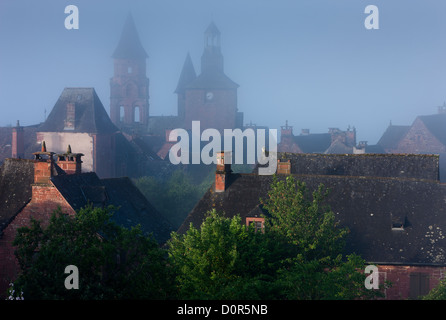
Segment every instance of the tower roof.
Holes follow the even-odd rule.
[[[71,116],[73,125],[69,130],[72,132],[99,133],[112,133],[118,131],[117,127],[112,123],[102,103],[93,88],[65,88],[59,98],[46,120],[38,129],[39,132],[62,132],[66,131],[66,120]],[[71,115],[68,105],[73,107]]]
[[[113,58],[124,59],[144,59],[148,57],[146,52],[141,43],[134,21],[133,16],[129,13],[125,22],[118,45],[115,50],[112,56]]]
[[[194,67],[189,53],[188,53],[185,60],[180,76],[175,93],[179,93],[183,91],[187,85],[191,83],[192,81],[196,79],[197,76]]]
[[[221,34],[219,30],[216,26],[214,22],[212,21],[209,25],[205,31],[205,34],[208,35],[212,34],[213,35],[219,35]]]

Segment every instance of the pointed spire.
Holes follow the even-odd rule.
[[[133,17],[131,13],[129,13],[126,20],[124,25],[119,43],[112,56],[113,58],[124,59],[144,59],[148,57],[148,56],[140,41],[140,40],[134,21]]]
[[[205,31],[205,35],[214,36],[220,36],[221,33],[220,33],[219,29],[218,29],[213,21],[211,21],[211,22]]]
[[[71,154],[72,152],[71,147],[72,146],[68,145],[67,150],[67,154]]]
[[[175,93],[180,93],[184,91],[185,86],[192,82],[192,81],[196,79],[196,73],[189,53],[188,53],[185,60],[180,76]]]
[[[41,152],[47,152],[45,140],[44,142],[43,140],[41,148]]]

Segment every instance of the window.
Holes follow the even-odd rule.
[[[248,226],[253,225],[255,229],[256,232],[260,230],[263,234],[264,232],[264,218],[254,217],[247,217],[246,220],[246,225]]]

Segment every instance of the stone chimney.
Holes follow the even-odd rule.
[[[80,174],[82,171],[82,162],[81,157],[85,155],[81,153],[72,153],[71,147],[72,146],[68,145],[67,152],[63,154],[58,154],[57,157],[58,157],[57,164],[58,164],[60,168],[64,170],[66,174]]]
[[[32,153],[35,157],[34,162],[34,184],[49,184],[52,176],[55,169],[55,165],[53,157],[54,153],[52,152],[47,152],[46,147],[45,141],[42,141],[42,146],[40,152]]]
[[[224,162],[231,158],[231,153],[229,152],[224,152],[222,151],[217,153],[217,163],[215,181],[215,192],[223,192],[227,189],[229,177],[232,171],[231,169],[231,165]]]
[[[21,127],[18,120],[17,121],[17,125],[12,130],[12,158],[24,158],[24,131],[23,127]]]

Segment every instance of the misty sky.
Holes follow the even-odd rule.
[[[203,46],[203,33],[212,19],[220,30],[226,74],[239,85],[238,106],[245,116],[244,121],[279,129],[287,119],[296,134],[306,127],[314,133],[326,133],[331,126],[346,130],[349,125],[357,128],[357,139],[376,143],[389,123],[410,125],[417,115],[433,114],[446,99],[446,1],[434,0],[366,0],[144,0],[139,1],[95,0],[0,0],[0,126],[14,125],[19,119],[22,125],[36,124],[44,120],[45,109],[48,115],[64,87],[94,87],[105,107],[109,111],[109,81],[113,74],[112,54],[118,42],[127,13],[131,10],[143,45],[148,53],[147,73],[150,80],[150,115],[175,115],[177,104],[174,92],[186,54],[190,53],[198,74]],[[364,8],[371,3],[379,8],[379,30],[366,30]],[[64,8],[71,4],[79,7],[79,30],[66,30]]]

